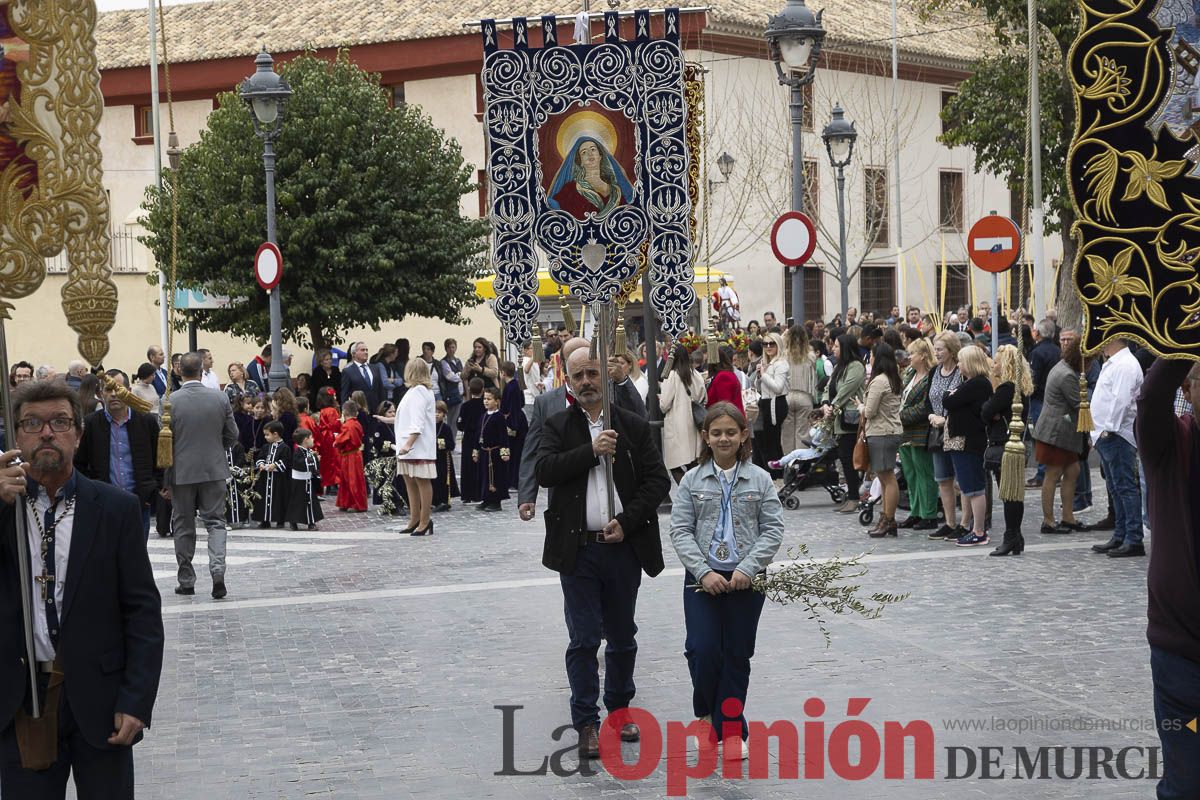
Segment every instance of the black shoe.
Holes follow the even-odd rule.
[[[451,510],[450,504],[444,503],[445,504],[440,504],[432,509],[434,513],[435,512],[439,513],[443,512],[447,512]]]
[[[1089,526],[1078,521],[1070,522],[1064,522],[1059,523],[1059,527],[1062,527],[1074,532],[1086,532],[1090,530]]]
[[[1103,519],[1096,523],[1094,523],[1089,527],[1094,531],[1110,531],[1115,530],[1115,519],[1111,514]]]
[[[1122,544],[1120,547],[1107,551],[1107,556],[1111,558],[1140,557],[1147,555],[1143,545]]]
[[[405,528],[400,531],[401,534],[405,533],[412,534],[416,529],[416,524]]]
[[[917,529],[918,524],[922,522],[921,518],[915,515],[910,514],[904,521],[897,524],[898,529]]]
[[[214,578],[213,581],[212,597],[219,600],[225,598],[227,595],[227,590],[223,578]]]
[[[1114,537],[1102,544],[1093,545],[1091,549],[1094,552],[1103,554],[1122,547],[1124,543],[1122,538]]]
[[[175,589],[175,594],[185,596],[191,596],[195,594],[195,590],[194,587],[189,587],[177,586]]]
[[[489,504],[484,506],[482,510],[486,512],[500,512],[503,510],[500,504]]]
[[[960,524],[944,536],[945,541],[958,543],[958,540],[971,535],[972,531]]]
[[[912,528],[915,530],[934,530],[938,528],[938,521],[935,519],[922,519]]]
[[[476,505],[477,510],[483,511],[487,509],[488,504],[485,502],[481,502]]]
[[[425,536],[433,534],[433,524],[432,519],[428,526],[423,530],[414,530],[409,534],[412,536]]]
[[[1020,555],[1023,551],[1025,544],[1022,534],[1018,531],[1014,533],[1006,531],[1003,538],[1001,545],[991,552],[989,556],[995,556]]]
[[[295,531],[299,530],[298,529],[298,525],[294,522],[290,522],[289,525],[290,530]]]
[[[1040,534],[1068,534],[1073,532],[1072,528],[1068,527],[1063,524],[1056,524],[1052,526],[1044,523],[1040,527]]]
[[[271,527],[271,523],[267,522],[263,521],[265,522],[260,523],[259,528],[260,529],[268,529]]]
[[[928,535],[928,540],[944,540],[948,538],[957,540],[958,536],[956,529],[949,526],[950,525],[943,524],[934,532]]]

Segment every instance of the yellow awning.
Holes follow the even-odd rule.
[[[725,277],[730,285],[734,286],[734,279],[722,271],[699,266],[695,268],[693,284],[703,303],[705,296],[716,290],[721,277]],[[551,277],[548,270],[538,270],[538,298],[553,298],[558,296],[558,285]],[[494,299],[496,295],[493,286],[494,274],[489,274],[475,281],[475,291],[482,300]],[[643,302],[640,284],[630,298],[630,302],[637,303]]]

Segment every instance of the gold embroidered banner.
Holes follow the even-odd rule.
[[[0,314],[7,316],[7,300],[28,296],[42,284],[46,274],[45,259],[67,250],[70,275],[62,290],[62,303],[69,325],[79,334],[79,353],[96,365],[108,350],[107,333],[115,322],[117,298],[109,267],[108,204],[103,186],[98,126],[103,107],[94,39],[96,13],[93,0],[0,0]]]

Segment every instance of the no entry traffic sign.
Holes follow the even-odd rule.
[[[1021,233],[1019,227],[1010,219],[993,213],[978,220],[971,228],[968,235],[968,250],[971,261],[980,269],[993,273],[999,273],[1009,269],[1015,264],[1019,256],[1021,245]]]
[[[262,244],[256,253],[254,265],[256,280],[265,291],[270,291],[280,282],[282,271],[282,258],[278,247],[270,242]]]
[[[801,212],[789,211],[781,215],[774,223],[771,233],[771,243],[773,251],[780,262],[787,266],[801,266],[809,260],[815,248],[816,240],[815,228],[810,218]]]

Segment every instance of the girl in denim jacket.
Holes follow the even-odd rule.
[[[726,753],[727,758],[745,757],[748,728],[743,712],[758,624],[766,596],[752,589],[753,577],[764,573],[783,541],[782,507],[769,473],[750,462],[749,426],[743,414],[729,402],[720,402],[709,408],[701,434],[703,441],[700,464],[685,474],[673,502],[671,538],[676,551],[686,569],[684,599],[686,634],[685,652],[693,685],[694,716],[711,725],[716,737],[725,737],[724,723],[730,723],[732,745],[740,750]]]

